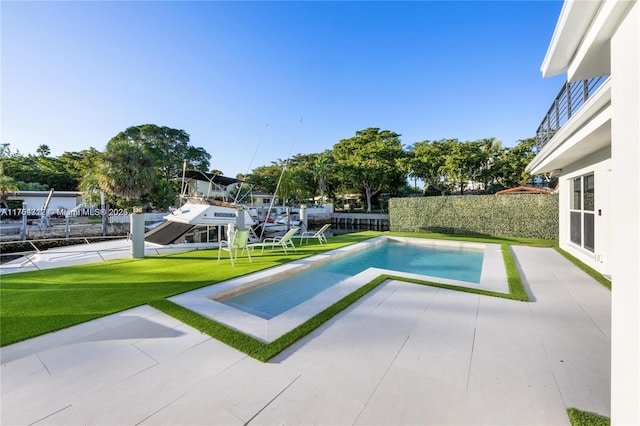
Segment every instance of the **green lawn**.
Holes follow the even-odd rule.
[[[380,232],[368,231],[331,237],[328,244],[322,245],[318,243],[300,246],[296,252],[266,251],[264,255],[255,255],[251,264],[246,257],[240,257],[235,267],[231,267],[228,257],[223,257],[220,266],[216,264],[217,250],[195,251],[171,255],[119,260],[93,264],[5,275],[0,278],[0,345],[2,346],[141,305],[149,304],[177,316],[178,309],[164,299],[168,297],[232,278],[385,234]],[[545,247],[556,247],[556,241],[433,234],[394,233],[390,235],[485,242],[502,245],[511,293],[506,294],[485,292],[481,294],[526,301],[527,297],[515,263],[510,253],[509,245],[522,244]],[[324,313],[313,321],[322,323],[331,317]],[[295,341],[310,331],[297,330]],[[182,312],[181,315],[193,318],[195,314]],[[449,287],[456,290],[471,291],[468,289]],[[439,285],[434,283],[417,282],[429,285]],[[341,310],[357,298],[345,305],[343,301]],[[242,339],[234,334],[233,339]]]
[[[267,249],[263,255],[255,254],[251,264],[246,257],[240,257],[235,267],[231,267],[228,256],[224,251],[222,261],[217,265],[217,250],[195,251],[171,255],[146,257],[142,259],[125,259],[92,264],[4,275],[0,277],[0,347],[5,345],[144,304],[232,278],[367,239],[381,234],[375,231],[332,237],[327,245],[307,244],[286,255],[277,249],[272,252]]]

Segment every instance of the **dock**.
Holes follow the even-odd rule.
[[[374,228],[389,228],[389,214],[379,213],[333,213],[330,215],[332,224],[338,226],[354,226],[352,227],[364,226]]]

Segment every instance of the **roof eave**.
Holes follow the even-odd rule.
[[[594,17],[601,6],[602,1],[590,1],[566,0],[563,5],[562,9],[546,54],[541,66],[542,75],[546,78],[567,72],[572,60],[582,41],[582,36],[588,29]]]

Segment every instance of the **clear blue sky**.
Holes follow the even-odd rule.
[[[211,166],[229,176],[299,153],[320,153],[365,127],[378,127],[399,133],[405,146],[426,139],[456,138],[463,140],[497,137],[506,147],[533,135],[566,76],[541,79],[540,67],[562,5],[561,1],[435,2],[221,2],[217,1],[173,2],[79,2],[2,1],[1,6],[1,142],[24,154],[34,154],[38,145],[47,144],[55,156],[92,147],[103,151],[108,140],[129,126],[149,123],[183,129],[191,136],[191,145],[205,148],[212,155]]]

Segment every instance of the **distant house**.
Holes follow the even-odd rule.
[[[56,191],[54,190],[49,201],[47,210],[50,215],[58,214],[63,215],[66,211],[71,210],[77,206],[82,202],[82,194],[78,191]],[[18,201],[23,203],[23,208],[32,213],[28,215],[40,215],[50,193],[50,191],[28,191],[18,191],[8,196],[6,200]]]
[[[543,77],[567,73],[567,82],[555,100],[550,99],[551,106],[538,129],[538,153],[526,170],[533,174],[551,173],[559,178],[560,247],[612,279],[612,334],[611,419],[613,424],[640,424],[640,271],[640,192],[637,187],[640,180],[640,4],[636,1],[618,1],[614,0],[584,1],[565,0],[564,4],[542,65]]]
[[[250,199],[246,200],[251,207],[266,208],[270,206],[273,202],[273,206],[277,206],[278,201],[278,197],[270,193],[252,191],[250,194]]]

